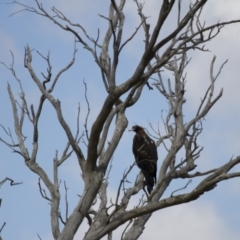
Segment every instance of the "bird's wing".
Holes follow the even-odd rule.
[[[152,173],[156,171],[156,167],[157,153],[155,149],[156,147],[154,141],[144,135],[136,134],[133,140],[133,153],[134,153],[137,164],[141,169],[145,169],[146,172]]]
[[[140,156],[142,151],[143,151],[145,147],[145,143],[144,139],[141,135],[137,134],[136,134],[133,139],[133,152],[135,156],[136,160],[140,157],[141,158],[141,156]]]
[[[150,158],[156,161],[158,160],[158,155],[156,145],[154,141],[155,140],[152,140],[147,134],[144,136],[145,140],[146,146],[145,148],[149,155],[149,159]]]

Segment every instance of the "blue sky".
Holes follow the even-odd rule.
[[[205,148],[197,162],[198,170],[205,170],[219,166],[228,161],[233,156],[239,155],[240,133],[240,114],[239,107],[240,97],[239,93],[240,83],[239,51],[240,47],[240,24],[224,27],[216,39],[210,42],[205,46],[211,50],[204,53],[193,50],[190,54],[192,60],[187,69],[187,88],[185,110],[186,121],[193,117],[204,93],[209,84],[209,72],[211,59],[216,55],[215,73],[226,58],[228,60],[216,84],[215,94],[224,89],[223,97],[216,104],[207,116],[204,125],[204,130],[199,139],[199,144]],[[191,240],[193,235],[196,240],[209,239],[213,240],[240,239],[239,223],[240,219],[240,210],[239,206],[240,196],[240,179],[235,179],[218,184],[217,188],[210,192],[206,193],[194,202],[163,210],[154,214],[147,224],[141,239],[158,240],[161,233],[162,239],[173,240],[177,238]],[[8,65],[11,61],[10,49],[15,56],[15,69],[17,76],[21,79],[28,102],[36,107],[38,103],[40,94],[23,65],[24,51],[26,44],[46,56],[49,50],[54,75],[71,61],[74,48],[74,37],[69,33],[64,32],[48,20],[31,13],[24,12],[8,17],[22,8],[11,5],[0,5],[0,60]],[[0,196],[3,200],[0,212],[0,226],[5,222],[7,223],[2,233],[3,239],[33,240],[38,239],[37,233],[45,240],[52,240],[50,225],[48,202],[41,197],[38,188],[38,177],[25,166],[23,159],[4,145],[0,143],[0,180],[7,176],[17,181],[23,181],[22,185],[11,187],[7,184],[3,185],[0,190]],[[90,127],[100,108],[106,95],[101,79],[101,74],[90,53],[78,44],[75,64],[69,71],[63,74],[53,95],[61,100],[64,116],[73,132],[76,131],[76,122],[78,101],[81,107],[80,126],[82,132],[87,110],[87,106],[84,96],[84,79],[88,87],[88,96],[91,110],[88,123]],[[107,24],[98,14],[106,15],[108,10],[107,4],[103,0],[95,1],[91,0],[87,2],[74,0],[67,2],[62,0],[56,1],[42,1],[47,10],[52,5],[63,11],[72,21],[81,23],[88,31],[89,35],[96,39],[98,29],[100,29],[100,43],[103,38]],[[40,133],[39,139],[40,145],[38,161],[52,179],[52,162],[56,149],[61,153],[67,141],[64,133],[57,121],[56,115],[50,104],[46,103],[39,125]],[[164,129],[161,120],[161,110],[167,110],[166,102],[156,90],[150,92],[146,87],[139,102],[127,111],[129,127],[137,123],[150,129],[148,122],[152,123],[156,128],[159,122],[160,129]],[[113,199],[116,194],[118,184],[124,172],[134,161],[131,148],[133,134],[126,131],[113,158],[113,167],[110,174],[109,194]],[[61,188],[61,194],[64,199],[64,188],[63,181],[67,182],[69,203],[69,211],[74,208],[82,189],[81,173],[76,159],[73,155],[59,170],[59,177],[62,181]],[[214,0],[207,4],[202,16],[208,25],[214,22],[240,18],[240,3],[235,0]],[[0,123],[14,132],[11,106],[7,92],[7,82],[9,82],[16,97],[20,91],[17,83],[8,70],[0,65],[0,94],[1,98],[0,107]],[[117,79],[118,83],[125,81],[133,72],[143,49],[143,34],[141,30],[132,43],[126,47],[121,56]],[[127,1],[126,10],[126,28],[124,32],[124,38],[128,38],[140,22],[133,1]],[[151,16],[148,21],[153,24],[156,17],[159,4],[157,0],[150,0],[145,3],[146,16]],[[33,65],[38,74],[46,73],[46,63],[34,50],[33,55]],[[26,141],[27,147],[31,150],[32,136],[32,126],[26,121],[24,128],[24,134],[28,137]],[[164,196],[169,196],[171,192],[185,185],[188,180],[175,180]],[[87,228],[87,224],[83,223],[74,239],[81,239]],[[174,25],[174,21],[168,21],[162,35],[167,33]],[[133,182],[139,171],[136,166],[128,178]],[[161,145],[158,150],[159,154],[159,168],[164,155],[164,150]],[[34,1],[24,0],[25,4],[34,5]],[[198,181],[194,179],[189,189],[193,188]],[[64,201],[61,202],[62,212],[66,211]],[[114,239],[119,239],[120,231],[116,231]],[[137,204],[139,196],[130,204]],[[85,153],[87,148],[81,143],[82,148]],[[6,137],[1,129],[0,136]],[[235,168],[240,172],[240,167]]]

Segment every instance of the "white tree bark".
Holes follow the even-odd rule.
[[[27,167],[39,176],[50,194],[49,198],[40,186],[41,195],[51,203],[50,217],[53,238],[57,240],[72,240],[84,219],[88,219],[89,227],[84,239],[89,240],[99,239],[107,235],[109,239],[114,239],[114,230],[129,221],[128,228],[123,231],[122,240],[138,239],[142,233],[148,220],[154,212],[172,206],[196,200],[204,193],[216,187],[219,182],[240,176],[240,172],[228,172],[240,163],[240,157],[235,158],[216,169],[210,169],[204,172],[189,173],[197,167],[196,162],[202,151],[198,144],[198,137],[202,131],[202,120],[223,94],[223,90],[216,94],[214,90],[215,84],[222,68],[226,62],[221,66],[218,73],[214,75],[214,64],[216,57],[212,60],[210,68],[210,84],[193,118],[188,121],[184,118],[184,113],[186,74],[186,69],[189,62],[187,54],[190,49],[205,51],[204,44],[216,36],[225,25],[237,23],[240,19],[227,22],[219,22],[212,25],[206,26],[200,21],[201,11],[208,0],[200,0],[191,4],[185,15],[181,17],[181,0],[178,4],[177,27],[168,35],[160,38],[160,33],[173,8],[176,4],[174,0],[164,0],[159,10],[159,14],[152,32],[144,13],[143,5],[137,0],[135,1],[140,20],[139,25],[129,38],[123,42],[122,35],[125,25],[124,7],[127,2],[122,0],[117,4],[114,0],[110,0],[108,16],[99,15],[110,23],[105,32],[105,36],[102,43],[90,37],[80,23],[74,23],[59,10],[54,7],[49,11],[45,9],[41,3],[36,0],[36,7],[26,6],[16,1],[14,3],[22,6],[24,11],[31,12],[47,18],[63,30],[75,36],[78,44],[83,45],[92,55],[102,74],[102,79],[107,95],[101,108],[88,133],[87,126],[87,118],[85,125],[88,151],[85,156],[82,151],[80,141],[84,137],[79,135],[79,126],[76,133],[72,132],[64,117],[59,99],[54,96],[55,87],[61,75],[74,64],[76,51],[75,46],[72,59],[67,66],[58,72],[54,78],[52,73],[49,55],[45,57],[40,54],[46,62],[48,74],[43,82],[35,72],[32,60],[35,56],[30,46],[26,46],[25,52],[24,65],[41,94],[37,110],[28,106],[22,86],[14,71],[14,61],[8,68],[18,82],[21,92],[20,97],[21,101],[18,105],[9,83],[8,90],[13,112],[15,135],[17,139],[16,143],[11,143],[0,138],[2,142],[22,156]],[[155,189],[136,208],[127,209],[132,196],[139,193],[143,187],[143,176],[140,174],[131,188],[121,190],[131,168],[123,177],[119,185],[118,193],[115,200],[111,204],[107,196],[108,181],[107,172],[112,157],[128,125],[126,109],[130,108],[140,99],[143,87],[149,86],[148,81],[154,77],[154,87],[160,94],[164,96],[169,105],[168,113],[164,121],[166,133],[163,137],[157,130],[153,129],[158,136],[157,145],[165,144],[167,153],[161,165]],[[46,101],[51,104],[66,135],[67,143],[59,159],[57,151],[53,164],[53,182],[37,160],[38,150],[38,122],[41,116],[41,112]],[[60,212],[60,198],[64,195],[59,192],[58,168],[73,154],[77,157],[84,182],[84,188],[77,204],[64,223],[64,227],[60,229],[59,221],[63,221]],[[145,48],[136,68],[130,77],[120,84],[116,75],[121,50],[134,38],[142,27],[145,35]],[[206,176],[194,190],[188,193],[179,195],[175,192],[170,197],[162,199],[163,194],[173,179],[182,178],[195,178],[193,177]],[[33,125],[33,146],[31,151],[26,145],[23,130],[23,124],[27,120]],[[175,162],[176,156],[180,149],[184,149],[186,158],[179,163]],[[163,79],[161,74],[162,70],[172,74],[173,78],[167,80]],[[98,210],[93,210],[93,206],[98,195],[100,202]],[[110,126],[114,127],[112,137],[109,133]],[[10,132],[7,137],[13,138]]]

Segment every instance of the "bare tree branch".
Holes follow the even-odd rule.
[[[21,184],[24,182],[16,182],[10,178],[6,177],[5,179],[0,182],[0,188],[6,181],[10,181],[10,185],[12,186]]]
[[[120,239],[134,240],[140,237],[147,222],[155,211],[196,200],[203,194],[215,188],[220,181],[240,177],[240,173],[234,168],[240,164],[239,156],[216,168],[199,171],[197,165],[203,150],[199,138],[204,129],[204,120],[214,105],[223,96],[223,89],[216,94],[216,82],[227,60],[222,64],[217,72],[214,73],[215,55],[210,64],[209,84],[193,116],[188,115],[188,109],[185,105],[188,97],[187,73],[190,63],[188,52],[193,49],[201,54],[208,50],[206,43],[218,36],[223,27],[240,22],[240,19],[218,22],[208,25],[201,19],[207,0],[190,1],[188,7],[184,1],[164,0],[155,8],[158,14],[154,23],[150,24],[149,17],[145,14],[144,3],[134,0],[139,20],[132,32],[124,34],[124,29],[128,30],[129,13],[125,6],[130,3],[125,0],[110,0],[108,14],[97,14],[107,24],[106,29],[98,27],[91,37],[90,30],[86,28],[88,19],[84,19],[78,23],[65,14],[63,9],[59,9],[54,6],[47,10],[39,0],[34,1],[30,6],[14,0],[8,3],[20,7],[11,16],[21,12],[32,13],[49,20],[67,34],[71,34],[75,37],[72,56],[65,66],[54,73],[50,56],[50,51],[45,55],[26,46],[24,56],[24,66],[40,94],[37,105],[30,103],[24,88],[25,80],[21,80],[15,71],[15,58],[11,51],[12,62],[8,65],[4,62],[0,62],[12,75],[14,82],[8,83],[7,89],[13,113],[14,131],[0,124],[1,130],[6,138],[0,136],[0,141],[16,153],[22,156],[27,167],[39,176],[38,186],[41,196],[50,203],[50,218],[53,238],[59,240],[72,240],[86,217],[89,226],[83,239],[92,240],[104,237],[115,239],[114,230],[126,223]],[[129,109],[143,97],[145,84],[151,90],[156,89],[161,98],[161,102],[149,103],[149,107],[156,107],[156,111],[161,111],[162,124],[157,118],[157,124],[148,123],[157,147],[164,149],[159,160],[156,185],[150,195],[144,193],[144,175],[140,172],[133,183],[129,182],[135,162],[131,164],[119,179],[118,187],[114,198],[109,196],[108,186],[112,178],[113,157],[128,125]],[[97,103],[94,114],[93,125],[89,119],[90,113],[90,103],[87,95],[91,93],[91,84],[83,83],[85,88],[84,96],[88,111],[82,121],[80,114],[80,103],[77,110],[75,130],[72,131],[71,122],[68,123],[60,101],[57,97],[58,85],[63,75],[75,64],[77,55],[77,43],[88,51],[99,69],[100,81],[105,87],[102,106]],[[62,149],[55,150],[52,166],[52,177],[41,165],[39,154],[41,127],[41,120],[44,116],[45,102],[49,102],[57,117],[57,122],[65,134]],[[64,180],[64,188],[60,188],[61,166],[69,164],[71,159],[77,159],[84,187],[77,182],[79,199],[71,212],[68,188]],[[141,56],[129,69],[123,65],[129,77],[122,79],[120,64],[125,58],[127,44],[130,48],[139,35],[144,44],[140,50]],[[187,178],[188,183],[183,187],[172,192],[168,198],[164,194],[174,180]],[[187,192],[187,187],[193,180],[189,178],[198,178],[200,182],[194,186],[192,191]],[[40,65],[40,74],[36,64],[35,55],[44,60],[45,66]],[[7,177],[0,182],[0,188],[7,180],[12,185],[20,184]],[[65,200],[65,210],[61,211],[61,194]],[[28,145],[28,136],[25,132],[32,134],[32,145]],[[165,32],[165,26],[171,20],[174,24]],[[145,119],[144,104],[138,110]],[[18,95],[13,92],[15,83],[20,91]],[[175,194],[185,188],[185,194]],[[134,203],[134,195],[140,198]],[[161,103],[167,102],[167,107]],[[153,90],[149,94],[155,94]]]

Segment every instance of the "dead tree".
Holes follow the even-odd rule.
[[[53,76],[50,57],[39,54],[47,63],[47,75],[40,76],[36,73],[33,62],[34,52],[29,45],[25,47],[24,65],[41,94],[37,110],[28,104],[21,82],[14,70],[14,60],[10,66],[5,65],[12,73],[19,84],[20,92],[20,102],[17,102],[9,83],[8,90],[13,112],[15,134],[5,131],[11,141],[0,139],[3,143],[22,156],[27,167],[39,176],[39,187],[42,197],[49,201],[51,205],[51,225],[53,238],[60,240],[72,240],[84,218],[88,219],[89,227],[83,239],[88,240],[99,239],[107,235],[110,240],[115,229],[124,224],[128,223],[122,235],[122,239],[137,239],[142,233],[145,225],[152,213],[161,209],[196,200],[203,194],[215,188],[219,182],[240,176],[240,172],[228,172],[240,163],[240,157],[235,158],[220,167],[203,172],[190,172],[197,168],[196,160],[200,157],[202,149],[198,143],[198,138],[203,129],[202,121],[224,92],[214,93],[216,81],[225,63],[223,63],[218,72],[214,72],[215,55],[212,60],[209,73],[209,86],[193,118],[186,120],[184,116],[184,109],[186,86],[186,70],[189,62],[188,55],[189,50],[206,51],[204,44],[217,36],[224,26],[240,22],[240,19],[224,22],[219,22],[207,26],[201,20],[201,12],[208,0],[198,0],[193,3],[189,2],[188,11],[182,13],[182,1],[163,0],[159,10],[158,18],[151,28],[147,18],[144,14],[144,6],[138,0],[134,0],[139,17],[139,24],[136,29],[127,39],[123,39],[123,30],[126,26],[125,21],[124,6],[128,3],[124,0],[111,0],[109,4],[109,16],[98,15],[109,23],[102,43],[99,40],[99,36],[95,39],[91,37],[81,23],[74,23],[61,11],[53,6],[50,10],[45,9],[39,1],[35,0],[36,6],[28,6],[16,1],[11,2],[22,7],[21,11],[29,12],[48,19],[68,34],[73,34],[76,39],[76,45],[84,47],[92,56],[101,72],[102,79],[107,95],[101,108],[95,120],[88,130],[86,117],[84,136],[79,133],[79,112],[77,121],[78,125],[76,133],[72,132],[63,114],[60,100],[55,97],[54,90],[62,74],[74,64],[77,50],[75,46],[72,58],[68,65]],[[142,191],[143,185],[143,177],[140,173],[134,184],[128,188],[123,187],[125,181],[134,164],[130,167],[121,180],[115,200],[110,202],[107,196],[108,179],[107,174],[111,159],[128,125],[126,109],[130,108],[138,101],[145,86],[152,88],[149,82],[166,100],[169,106],[168,113],[162,120],[166,131],[163,135],[156,129],[152,128],[157,139],[156,145],[164,144],[166,151],[166,155],[160,157],[164,160],[160,163],[156,186],[149,196],[144,196],[137,208],[127,209],[132,197]],[[61,154],[57,151],[53,163],[53,182],[41,166],[41,162],[37,162],[39,129],[38,125],[45,102],[49,102],[53,108],[64,132],[67,140],[66,145]],[[61,216],[59,207],[60,201],[58,168],[73,154],[77,157],[84,185],[79,201],[72,212],[65,219]],[[120,83],[116,75],[120,56],[125,47],[140,31],[144,31],[144,45],[143,53],[136,67],[129,78]],[[176,190],[167,198],[162,198],[163,194],[174,179],[183,178],[193,179],[201,176],[206,176],[193,190],[183,194],[178,194]],[[175,5],[177,10],[175,19],[176,27],[164,37],[160,34]],[[23,125],[25,121],[29,121],[33,127],[32,135],[33,143],[32,149],[26,146]],[[180,161],[175,158],[180,150],[185,151],[185,158]],[[80,140],[84,139],[87,146],[87,154],[83,153]],[[97,210],[92,209],[98,195],[100,199],[100,204]],[[174,76],[168,79],[164,78],[162,73]],[[114,130],[112,135],[108,134],[111,126]],[[49,192],[44,191],[41,182],[42,182]],[[60,221],[65,225],[60,228]]]

